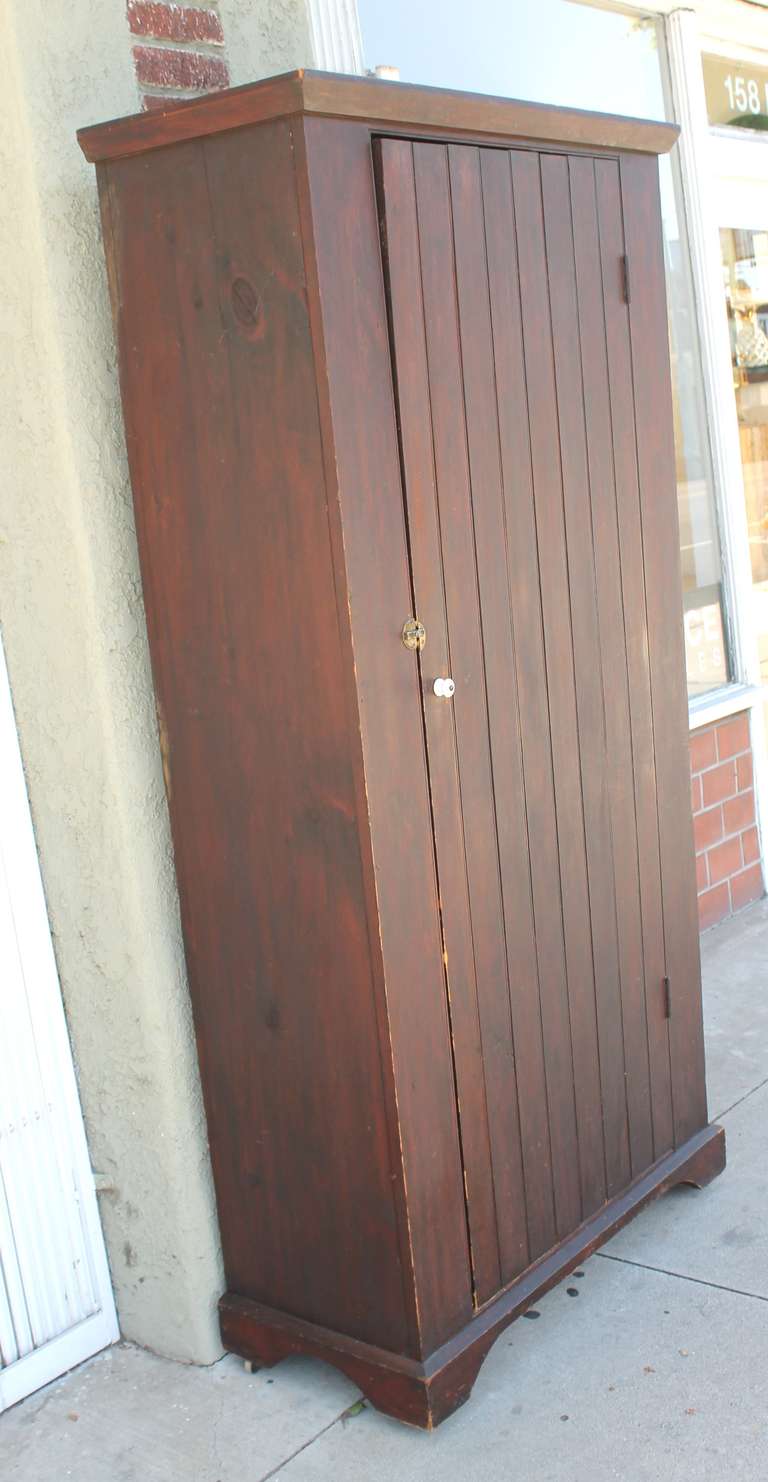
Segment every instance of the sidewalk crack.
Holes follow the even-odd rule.
[[[762,1081],[745,1093],[729,1106],[723,1110],[715,1113],[713,1119],[717,1121],[728,1114],[754,1094],[768,1085],[768,1076]]]
[[[337,1424],[342,1421],[350,1408],[349,1404],[326,1425],[308,1439],[294,1451],[287,1456],[276,1466],[260,1478],[257,1482],[267,1482],[276,1477],[299,1455],[307,1449]]]
[[[597,1257],[630,1266],[651,1271],[694,1284],[703,1285],[710,1288],[756,1300],[768,1302],[768,1295],[752,1292],[667,1269],[643,1262],[608,1254],[604,1251],[595,1252]]]

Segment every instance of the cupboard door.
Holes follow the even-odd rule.
[[[616,160],[380,139],[376,157],[415,609],[428,634],[420,663],[476,1302],[481,1303],[579,1225],[672,1145],[668,1032],[664,1011],[664,950],[651,705],[628,317],[621,295],[621,196]],[[434,680],[450,676],[456,685],[452,699],[435,695]]]

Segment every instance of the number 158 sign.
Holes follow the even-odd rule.
[[[733,61],[718,56],[703,55],[702,62],[709,122],[714,125],[768,130],[768,68]]]

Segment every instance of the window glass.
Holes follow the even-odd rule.
[[[765,131],[768,127],[768,66],[733,61],[724,57],[704,53],[701,57],[709,122],[714,125]]]
[[[598,9],[565,0],[473,0],[423,0],[417,7],[409,0],[358,0],[366,65],[397,67],[402,81],[511,96],[538,102],[660,119],[667,116],[661,30],[654,18]],[[668,287],[687,665],[690,694],[695,695],[724,683],[729,675],[723,616],[720,552],[698,337],[675,154],[660,159],[665,258]]]
[[[768,221],[762,229],[746,230],[727,228],[720,232],[726,302],[729,322],[734,389],[739,430],[753,586],[754,619],[759,648],[761,681],[768,686]]]

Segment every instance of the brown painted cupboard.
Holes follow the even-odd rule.
[[[98,175],[161,740],[228,1287],[220,1305],[224,1345],[260,1364],[300,1350],[337,1363],[385,1411],[431,1426],[464,1399],[498,1331],[659,1191],[682,1180],[705,1184],[723,1165],[723,1132],[707,1125],[689,787],[672,415],[656,156],[676,138],[669,126],[305,72],[80,132]]]

